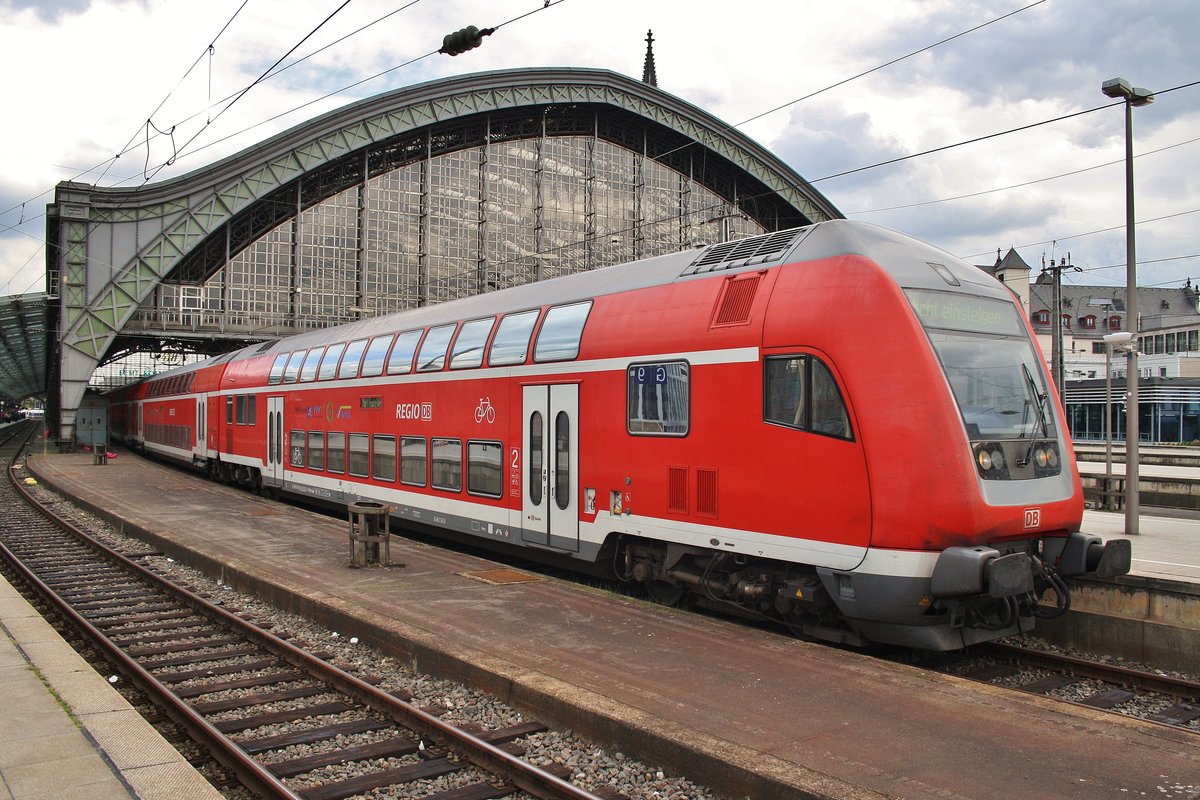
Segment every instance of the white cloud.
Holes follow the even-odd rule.
[[[332,0],[252,0],[217,41],[211,61],[202,53],[243,0],[106,0],[63,2],[0,0],[0,66],[6,75],[7,125],[0,127],[0,213],[0,226],[15,226],[26,203],[22,232],[0,232],[0,284],[21,292],[44,266],[29,249],[44,233],[42,192],[133,145],[105,174],[82,175],[79,180],[135,186],[143,180],[145,120],[175,131],[175,148],[196,139],[158,179],[184,174],[352,100],[445,75],[542,65],[607,68],[640,78],[647,29],[653,29],[660,87],[734,125],[1020,7],[969,0],[852,0],[836,4],[790,4],[748,0],[707,15],[690,3],[569,0],[541,12],[542,0],[424,0],[259,85],[208,126],[209,103],[245,87],[341,4]],[[1159,91],[1200,78],[1191,37],[1200,20],[1195,0],[1096,6],[1084,0],[1054,0],[751,122],[742,129],[810,179],[1102,105],[1101,82],[1117,75]],[[975,198],[866,215],[862,218],[911,232],[966,257],[1015,244],[1029,263],[1069,246],[1074,259],[1100,265],[1124,261],[1124,230],[1071,239],[1065,238],[1124,223],[1123,170],[1116,166]],[[955,196],[1044,178],[1123,157],[1124,128],[1119,107],[816,184],[835,204],[849,213]],[[1200,144],[1138,159],[1138,217],[1145,218],[1200,208]],[[1170,93],[1135,114],[1138,152],[1200,136],[1199,87]],[[1200,252],[1195,215],[1139,229],[1139,259],[1164,259]],[[534,14],[497,30],[480,48],[454,58],[436,54],[327,100],[322,95],[438,49],[443,35],[466,25],[495,26],[533,10]],[[395,0],[356,0],[296,51],[305,55],[399,8]],[[1200,259],[1184,259],[1147,267],[1142,274],[1160,283],[1200,274]],[[152,139],[149,161],[156,166],[173,153],[169,136]]]

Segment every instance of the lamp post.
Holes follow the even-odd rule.
[[[1126,535],[1138,535],[1138,448],[1140,432],[1138,385],[1137,344],[1138,320],[1137,316],[1135,243],[1132,108],[1153,103],[1154,95],[1149,90],[1132,87],[1124,78],[1115,78],[1102,83],[1102,91],[1107,97],[1123,99],[1125,108],[1126,194],[1126,229],[1127,275],[1126,328],[1130,336],[1127,348],[1126,504]]]

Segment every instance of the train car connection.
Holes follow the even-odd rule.
[[[536,551],[638,582],[663,603],[690,597],[777,620],[808,636],[855,644],[881,642],[943,651],[1030,629],[1037,617],[1061,613],[1069,601],[1064,576],[1128,572],[1129,543],[1081,533],[1083,500],[1065,419],[1022,309],[1012,293],[985,273],[929,245],[875,225],[834,220],[574,275],[288,337],[173,370],[115,393],[114,432],[134,445],[254,489],[342,503],[369,499],[391,505],[400,524]],[[1053,608],[1038,603],[1049,590],[1058,597]]]

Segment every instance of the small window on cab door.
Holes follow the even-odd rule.
[[[764,421],[835,438],[853,440],[853,434],[847,409],[836,382],[828,367],[818,358],[808,355],[771,356],[764,360]]]

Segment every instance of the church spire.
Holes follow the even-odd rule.
[[[657,80],[655,63],[652,45],[653,41],[652,30],[648,30],[646,39],[647,45],[647,50],[644,63],[644,67],[642,81],[650,85],[657,87]]]

